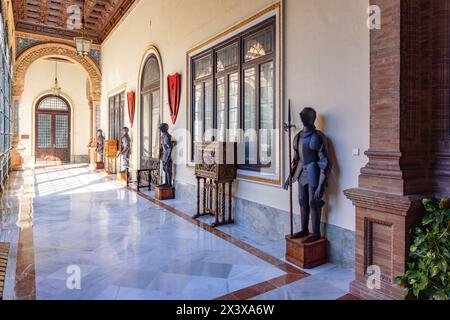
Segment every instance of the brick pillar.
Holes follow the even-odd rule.
[[[417,223],[423,212],[421,201],[424,197],[440,194],[436,187],[437,173],[441,174],[443,169],[450,178],[450,167],[444,169],[442,163],[448,163],[450,134],[448,77],[449,73],[449,0],[371,0],[371,4],[381,7],[382,21],[381,30],[371,30],[370,49],[371,67],[370,124],[370,148],[366,153],[370,161],[361,171],[358,188],[345,191],[346,196],[353,201],[356,208],[356,279],[351,286],[351,293],[365,299],[403,299],[403,288],[395,284],[395,278],[405,272],[410,243],[409,230]],[[381,270],[381,289],[370,289],[367,285],[369,266],[378,266]],[[435,118],[439,118],[439,122],[433,122]]]

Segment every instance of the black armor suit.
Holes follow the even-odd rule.
[[[299,185],[299,199],[301,210],[301,216],[302,228],[301,232],[295,234],[293,238],[301,238],[309,236],[309,220],[311,215],[312,220],[313,234],[303,241],[307,243],[315,242],[321,238],[320,232],[322,209],[325,203],[322,199],[324,192],[328,173],[331,166],[329,161],[327,149],[327,139],[325,135],[316,129],[314,125],[316,118],[316,113],[314,109],[305,108],[300,115],[305,128],[294,138],[293,146],[294,152],[294,158],[291,170],[292,183],[298,181]],[[289,180],[285,183],[285,189],[289,184]]]
[[[105,138],[103,134],[103,131],[99,129],[98,131],[97,129],[97,145],[96,152],[98,152],[99,156],[99,161],[97,162],[103,163],[104,161],[104,146]]]
[[[119,152],[118,156],[122,155],[124,164],[123,165],[123,170],[130,167],[130,163],[131,145],[131,139],[129,133],[129,129],[125,126],[122,130],[121,144],[121,148]]]
[[[160,130],[162,134],[162,140],[161,142],[162,146],[162,150],[161,159],[163,167],[163,171],[165,176],[165,183],[161,187],[172,187],[173,183],[173,170],[172,165],[173,167],[172,156],[173,147],[172,136],[168,133],[169,127],[166,123],[160,124]]]

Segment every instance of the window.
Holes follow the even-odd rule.
[[[109,140],[115,140],[120,143],[121,136],[121,132],[124,125],[124,106],[125,102],[124,93],[121,93],[109,98]]]
[[[11,86],[12,82],[11,73],[11,49],[8,42],[8,26],[4,23],[2,11],[0,14],[0,79],[0,150],[0,154],[4,154],[10,150],[12,146],[12,114],[13,116],[12,107],[12,101]],[[2,168],[5,168],[6,163],[0,164]]]
[[[240,169],[260,171],[264,168],[270,168],[275,161],[273,151],[275,142],[273,133],[276,125],[275,100],[275,74],[276,70],[275,47],[275,18],[271,18],[263,23],[244,32],[233,38],[191,58],[191,119],[192,153],[196,142],[207,141],[238,142],[242,156]]]
[[[160,138],[159,129],[161,119],[160,118],[160,112],[161,108],[160,104],[161,94],[160,79],[161,81],[160,68],[159,63],[155,55],[151,54],[147,59],[144,66],[141,82],[141,168],[149,168],[151,160],[159,157]]]

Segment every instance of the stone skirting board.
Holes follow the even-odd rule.
[[[237,225],[256,232],[264,237],[274,241],[284,240],[286,235],[289,231],[290,225],[289,213],[285,211],[270,207],[246,200],[238,198],[233,198],[233,202],[235,207],[235,221]],[[323,232],[329,240],[329,261],[341,267],[349,269],[354,269],[355,261],[355,232],[329,224],[322,224]],[[196,206],[196,187],[185,183],[176,182],[176,191],[178,195],[182,195],[183,199],[193,206]],[[300,217],[297,213],[295,216],[295,225],[300,226]]]

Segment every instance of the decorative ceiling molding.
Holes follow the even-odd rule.
[[[14,68],[14,84],[16,92],[15,95],[21,95],[21,91],[23,91],[26,73],[29,67],[36,61],[42,58],[55,57],[61,57],[80,65],[87,73],[90,84],[91,99],[94,101],[100,101],[101,95],[101,71],[94,61],[94,60],[88,57],[80,57],[74,47],[59,43],[46,43],[31,47],[18,56]]]
[[[15,20],[16,24],[16,31],[35,34],[62,39],[71,40],[80,34],[80,30],[69,30],[67,23],[69,16],[66,9],[72,5],[78,5],[81,9],[83,5],[83,0],[13,0]],[[101,44],[130,10],[133,6],[136,0],[86,0],[85,4],[86,18],[86,35],[93,40],[95,44]]]

